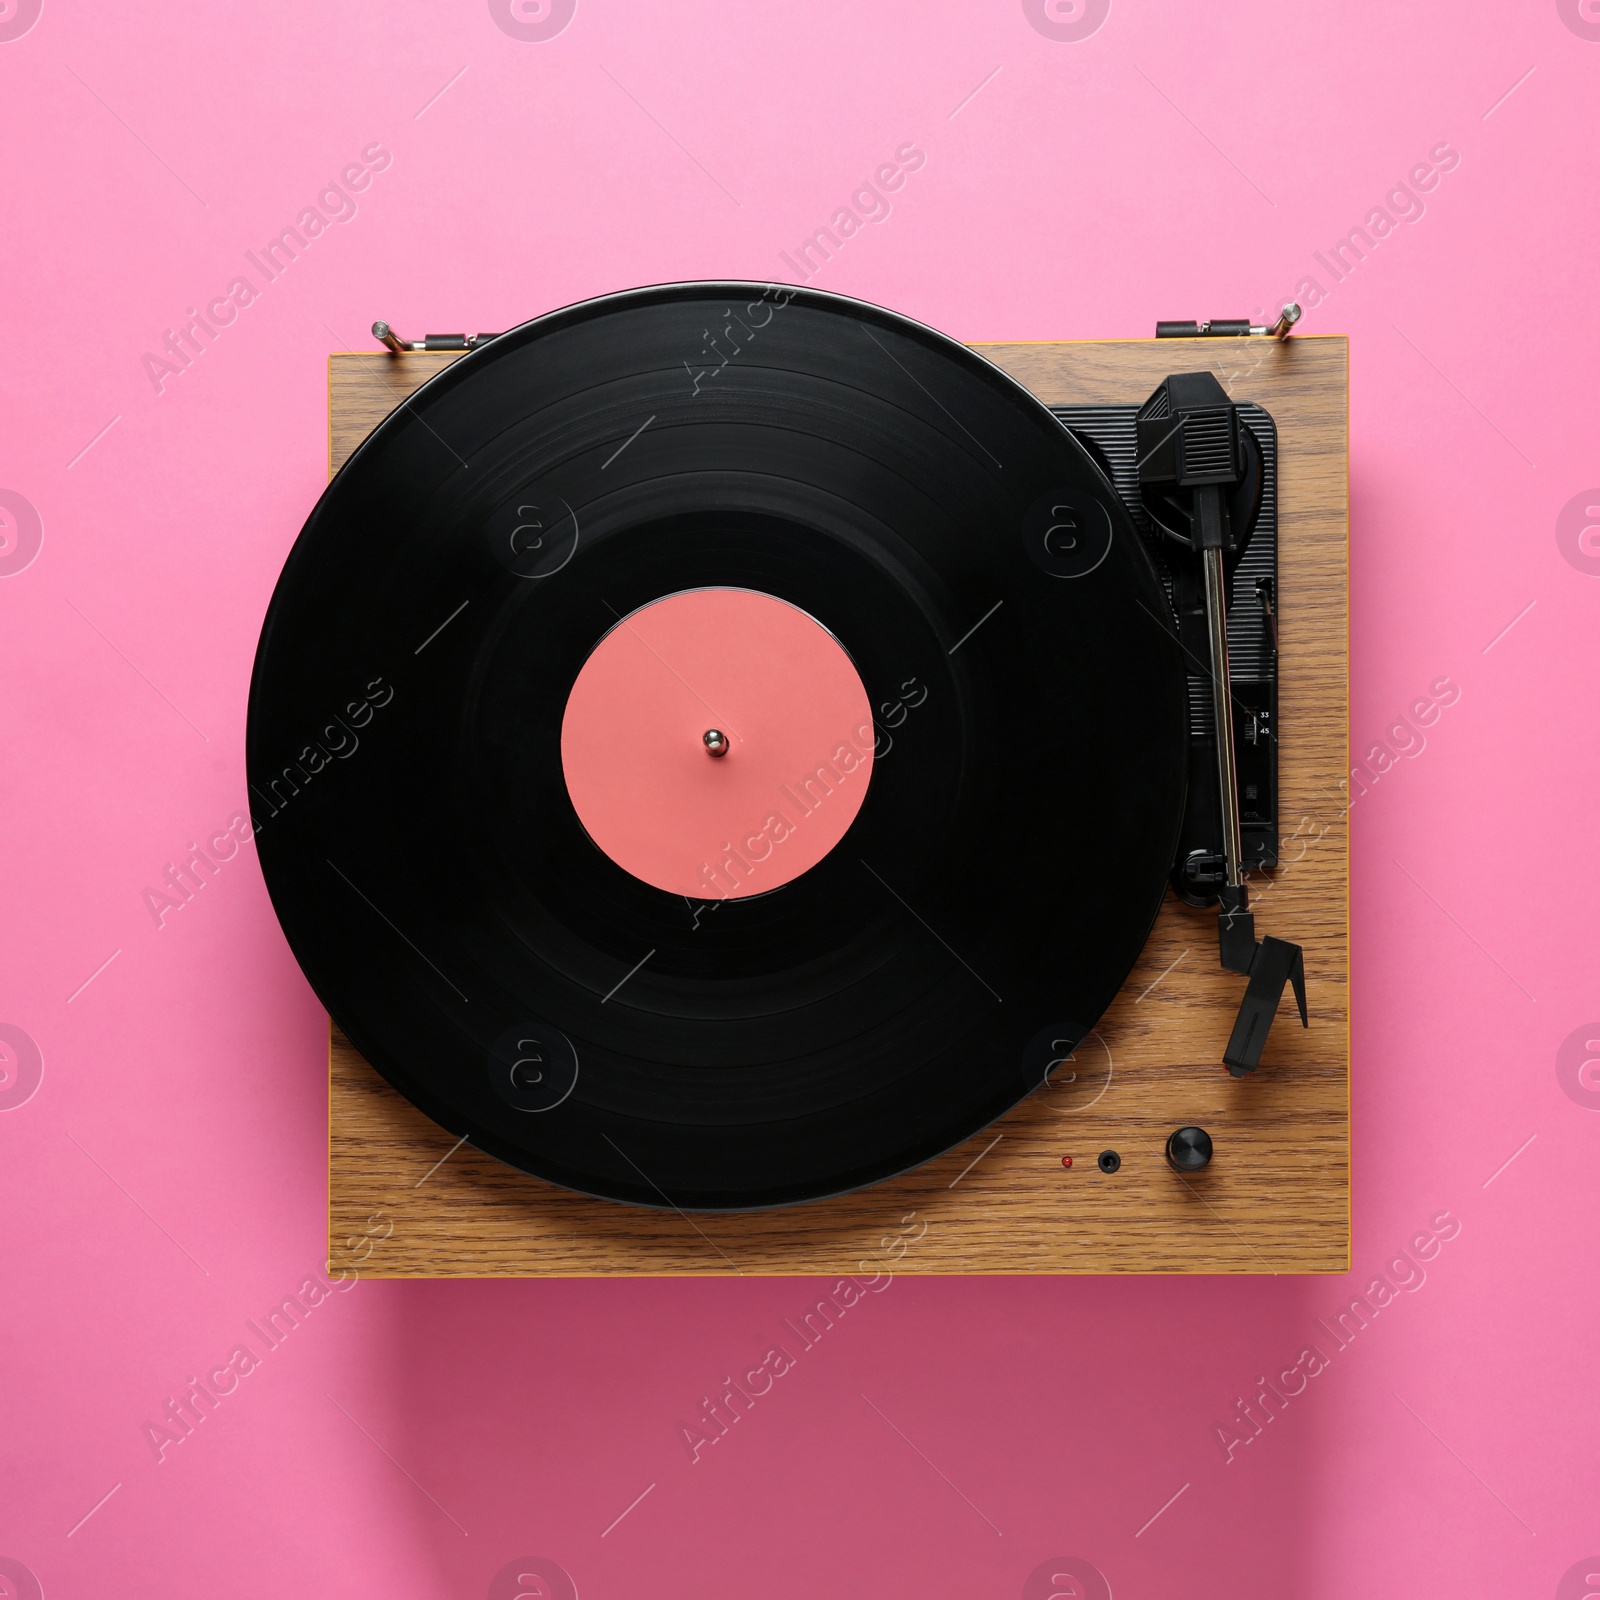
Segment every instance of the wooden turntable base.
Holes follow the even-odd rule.
[[[1345,1272],[1349,1265],[1347,339],[1338,336],[976,345],[1050,405],[1141,402],[1170,371],[1213,370],[1234,399],[1264,405],[1279,427],[1281,868],[1250,879],[1259,928],[1304,945],[1311,1025],[1302,1031],[1287,992],[1258,1073],[1235,1082],[1219,1064],[1245,982],[1217,966],[1215,917],[1168,898],[1134,973],[1073,1062],[991,1128],[914,1172],[858,1193],[779,1211],[714,1215],[637,1209],[573,1194],[517,1171],[457,1140],[394,1092],[334,1027],[331,1031],[329,1266],[384,1277],[1133,1272]],[[330,472],[393,409],[455,354],[333,355],[329,358]],[[1209,1130],[1216,1158],[1197,1178],[1176,1175],[1162,1159],[1167,1133],[1189,1123]],[[1122,1157],[1116,1173],[1099,1171],[1097,1155],[1108,1148]]]

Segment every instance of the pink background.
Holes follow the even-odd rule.
[[[1088,38],[1047,37],[1071,5],[898,0],[783,7],[585,1],[554,38],[518,40],[484,3],[112,7],[48,0],[32,28],[12,0],[0,9],[0,144],[6,164],[0,484],[42,517],[43,549],[0,583],[0,1019],[43,1051],[43,1083],[0,1119],[5,1311],[0,1593],[49,1595],[484,1597],[505,1563],[537,1553],[567,1569],[582,1596],[1018,1595],[1039,1563],[1092,1562],[1117,1596],[1549,1595],[1600,1543],[1594,1366],[1600,1077],[1581,1066],[1600,1031],[1594,941],[1600,535],[1579,536],[1600,479],[1594,415],[1600,10],[1589,0],[1506,6],[1115,6]],[[285,553],[325,479],[324,357],[382,314],[402,330],[499,328],[597,291],[694,276],[789,277],[781,261],[908,139],[928,161],[815,279],[975,340],[1144,336],[1158,317],[1258,314],[1314,274],[1327,294],[1303,326],[1352,335],[1353,740],[1402,750],[1355,807],[1355,1280],[897,1280],[850,1317],[695,1464],[677,1427],[807,1303],[800,1280],[355,1285],[333,1296],[158,1465],[144,1426],[323,1260],[326,1024],[278,933],[249,847],[158,930],[142,891],[243,807],[242,716],[257,627]],[[1257,1377],[1291,1364],[1325,1318],[1442,1209],[1462,1224],[1408,1291],[1228,1463],[1213,1432]],[[335,224],[159,396],[141,362],[373,140],[394,158]],[[1342,283],[1315,263],[1443,140],[1462,160]],[[1419,737],[1393,721],[1443,675],[1463,692]]]

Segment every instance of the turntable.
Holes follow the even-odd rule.
[[[292,948],[331,1012],[330,1264],[385,1275],[1346,1270],[1348,1253],[1346,341],[1239,325],[1163,325],[1156,340],[963,347],[879,307],[786,286],[704,284],[635,291],[555,312],[504,335],[404,341],[378,323],[387,353],[330,358],[330,488],[290,556],[264,628],[252,690],[248,762],[262,868]]]

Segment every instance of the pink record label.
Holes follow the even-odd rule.
[[[799,877],[836,846],[858,814],[870,781],[875,737],[867,691],[839,640],[805,612],[771,595],[743,589],[708,588],[669,595],[634,612],[602,638],[573,684],[562,722],[561,751],[565,779],[577,816],[600,849],[633,876],[666,891],[704,901],[765,894]]]

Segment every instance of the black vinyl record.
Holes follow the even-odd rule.
[[[1160,906],[1183,808],[1184,675],[1166,600],[1125,509],[1090,457],[1039,401],[974,352],[896,314],[834,295],[756,283],[672,285],[585,302],[530,322],[455,362],[383,422],[330,484],[290,554],[263,627],[251,690],[247,756],[260,859],[283,930],[310,982],[346,1035],[393,1086],[454,1135],[544,1180],[619,1201],[689,1210],[780,1206],[860,1187],[919,1164],[969,1137],[1025,1096],[1087,1034],[1130,971]],[[768,894],[701,905],[635,879],[590,842],[566,790],[560,748],[563,709],[580,667],[618,618],[665,595],[720,585],[787,600],[823,624],[847,651],[885,725],[864,803],[841,843],[806,873]],[[901,685],[927,690],[907,715]]]

